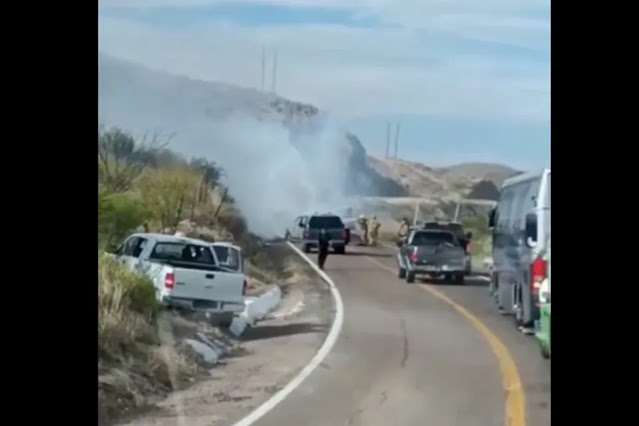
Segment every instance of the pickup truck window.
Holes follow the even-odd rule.
[[[239,271],[240,267],[240,262],[239,257],[237,251],[228,247],[218,246],[213,246],[216,256],[220,265],[226,267],[235,271]]]
[[[137,239],[137,237],[130,237],[123,243],[121,251],[121,254],[124,255],[128,256],[132,255],[133,250]]]
[[[153,260],[171,262],[184,262],[206,266],[216,266],[216,262],[210,249],[206,246],[177,242],[160,242],[155,245],[148,259]]]
[[[144,249],[147,243],[147,239],[143,238],[139,237],[141,238],[138,238],[133,249],[132,255],[133,257],[138,258]]]
[[[448,243],[456,245],[455,238],[452,233],[446,232],[418,232],[413,235],[410,245],[423,246],[427,246],[438,245],[444,243]]]
[[[340,217],[336,216],[312,216],[308,222],[309,228],[318,229],[329,229],[344,228],[344,225]]]
[[[436,229],[448,231],[452,232],[457,238],[462,239],[466,239],[465,232],[462,225],[458,224],[451,224],[431,223],[427,223],[422,227],[425,229]]]

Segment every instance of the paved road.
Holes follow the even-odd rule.
[[[499,426],[505,423],[505,391],[499,362],[487,340],[472,323],[449,304],[424,289],[422,284],[407,284],[389,272],[394,266],[392,248],[351,248],[346,256],[330,255],[326,270],[338,287],[344,301],[345,317],[342,332],[336,345],[319,368],[285,400],[257,422],[258,426],[304,425],[325,426],[359,425],[376,426],[402,425],[465,426]],[[509,319],[498,316],[481,281],[475,281],[464,287],[438,285],[436,289],[445,294],[481,319],[504,343],[514,358],[525,392],[526,422],[509,422],[508,426],[550,426],[550,364],[542,359],[532,339],[517,332]]]

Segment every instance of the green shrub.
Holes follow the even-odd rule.
[[[132,194],[124,193],[108,193],[99,190],[98,197],[98,232],[99,240],[104,247],[112,248],[130,233],[134,229],[142,224],[150,215],[150,213],[143,203],[136,198]]]

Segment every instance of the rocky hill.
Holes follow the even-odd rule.
[[[278,139],[285,136],[308,161],[317,160],[318,150],[309,144],[327,144],[325,151],[331,149],[333,168],[339,173],[343,192],[347,194],[393,196],[402,196],[408,193],[406,189],[392,178],[380,175],[368,163],[365,150],[357,136],[343,129],[336,128],[327,115],[311,105],[291,101],[272,94],[226,84],[206,82],[154,70],[100,53],[98,59],[99,83],[99,119],[104,124],[116,124],[138,133],[158,131],[162,133],[176,133],[175,142],[179,144],[181,152],[195,155],[200,148],[202,135],[210,133],[208,125],[213,122],[219,123],[241,116],[270,125],[269,130],[255,129],[255,138],[265,137],[263,132],[283,129],[284,133],[277,133]],[[219,154],[220,164],[224,167],[224,154]],[[214,140],[210,146],[220,149]],[[243,150],[251,148],[249,143]]]
[[[262,160],[272,144],[273,157],[268,160],[276,163],[278,155],[291,157],[291,152],[282,152],[282,142],[296,148],[296,153],[307,161],[309,169],[315,167],[318,180],[327,180],[327,175],[332,175],[328,191],[333,191],[336,184],[344,195],[399,197],[407,196],[433,198],[468,196],[475,185],[484,180],[492,181],[498,188],[505,178],[517,173],[513,168],[497,164],[466,163],[444,168],[432,168],[421,164],[398,159],[381,159],[368,156],[358,137],[334,123],[329,115],[312,105],[291,101],[273,94],[252,89],[202,81],[149,69],[140,65],[99,54],[98,60],[99,82],[99,119],[104,125],[115,124],[141,134],[150,132],[175,133],[173,144],[186,155],[199,155],[206,148],[208,157],[217,158],[220,165],[228,168],[225,162],[246,163]],[[233,120],[239,116],[251,118],[244,126],[244,136],[222,142],[210,124]],[[261,143],[261,151],[251,156],[249,150]],[[262,128],[253,123],[265,123]],[[291,168],[290,162],[283,167]]]
[[[500,187],[504,179],[514,175],[517,171],[504,165],[484,163],[466,163],[444,168],[432,168],[423,164],[400,159],[384,158],[376,158],[368,156],[368,161],[372,168],[380,175],[398,182],[408,191],[410,196],[430,198],[460,197],[467,198],[494,199],[494,195],[492,190],[486,193],[486,182],[490,182],[496,189]],[[474,190],[476,186],[480,186],[478,190]]]

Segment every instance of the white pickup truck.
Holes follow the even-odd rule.
[[[128,237],[115,253],[115,258],[129,269],[146,275],[153,281],[158,301],[167,305],[197,311],[221,315],[221,322],[228,326],[234,314],[243,311],[246,282],[243,270],[243,262],[240,248],[228,243],[210,243],[200,240],[178,236],[148,233],[137,233]]]

